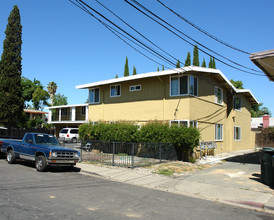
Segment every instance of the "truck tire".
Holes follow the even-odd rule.
[[[13,164],[14,163],[16,159],[15,154],[13,150],[9,150],[6,155],[6,159],[9,164]]]
[[[41,155],[41,156],[36,157],[35,164],[36,169],[38,172],[42,172],[46,171],[47,163],[45,157]]]

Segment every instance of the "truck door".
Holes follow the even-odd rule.
[[[22,141],[21,146],[21,156],[22,158],[27,157],[27,159],[35,158],[34,157],[32,150],[34,148],[32,147],[34,143],[33,141],[33,137],[32,134],[27,134],[24,140]]]

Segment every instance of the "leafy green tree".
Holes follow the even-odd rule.
[[[66,105],[68,104],[67,100],[67,96],[66,98],[65,96],[60,94],[59,92],[58,94],[54,95],[53,98],[53,106]]]
[[[178,60],[176,64],[176,68],[180,68],[180,61]]]
[[[35,86],[33,82],[29,79],[23,76],[22,77],[21,82],[22,90],[22,94],[24,102],[30,102],[32,99],[32,95],[35,89]]]
[[[162,72],[164,69],[164,65],[162,65]]]
[[[244,89],[243,84],[243,82],[238,80],[239,81],[235,81],[232,79],[229,81],[236,87],[234,88],[240,89]]]
[[[187,57],[185,61],[185,66],[191,66],[191,56],[189,51],[187,54]]]
[[[116,74],[115,78],[118,78],[118,75]]]
[[[197,45],[194,46],[193,55],[193,66],[200,66],[199,61],[199,53]]]
[[[17,121],[22,117],[24,104],[22,93],[21,79],[22,69],[21,61],[22,59],[21,55],[22,35],[22,28],[20,14],[18,6],[15,5],[8,18],[8,22],[5,33],[6,37],[3,44],[3,52],[1,57],[0,66],[0,122],[10,130],[11,127],[16,125]]]
[[[204,57],[203,60],[201,67],[207,68],[206,67],[206,63]]]
[[[137,73],[136,67],[134,65],[133,67],[133,75],[136,75]]]
[[[32,95],[32,98],[33,108],[37,110],[43,110],[44,106],[49,106],[49,103],[47,101],[49,98],[49,94],[45,89],[44,91],[43,87],[38,86],[35,90]]]
[[[126,59],[124,69],[124,76],[129,76],[129,70],[128,63],[128,59],[126,56]]]
[[[58,88],[56,83],[52,81],[53,82],[49,82],[47,87],[51,102],[51,106],[53,106],[53,96],[55,95],[57,88]]]
[[[158,66],[157,71],[159,71],[159,67]]]

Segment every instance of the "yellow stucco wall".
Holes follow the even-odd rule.
[[[242,106],[241,111],[234,110],[233,108],[229,111],[227,110],[229,107],[227,103],[228,97],[232,90],[225,89],[221,83],[208,76],[196,74],[198,81],[198,96],[170,96],[170,76],[165,76],[149,78],[120,83],[121,87],[121,96],[117,97],[110,97],[110,85],[100,86],[100,104],[89,104],[89,121],[130,121],[141,124],[149,121],[156,120],[168,121],[173,120],[193,120],[198,122],[198,128],[201,133],[201,140],[206,141],[215,141],[215,124],[223,124],[223,141],[217,141],[217,146],[216,153],[233,151],[245,149],[249,149],[254,147],[251,131],[251,127],[250,104],[244,95],[238,95],[242,101]],[[215,101],[214,89],[216,85],[223,90],[223,105],[216,104]],[[234,126],[241,126],[241,140],[234,141]],[[129,91],[130,85],[141,85],[141,91]]]

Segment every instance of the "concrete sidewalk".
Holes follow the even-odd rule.
[[[260,173],[260,165],[255,164],[238,163],[229,159],[221,165],[217,165],[207,169],[190,173],[174,178],[160,175],[149,172],[147,169],[140,168],[132,169],[127,168],[88,164],[82,163],[76,165],[80,168],[82,174],[90,175],[94,175],[116,181],[135,185],[169,192],[184,195],[240,206],[270,212],[274,214],[274,190],[260,182],[260,178],[258,176]],[[201,160],[200,163],[217,163],[227,158],[236,158],[247,155],[254,156],[251,151],[240,151],[220,156],[220,155],[213,157],[207,157],[206,160]]]

